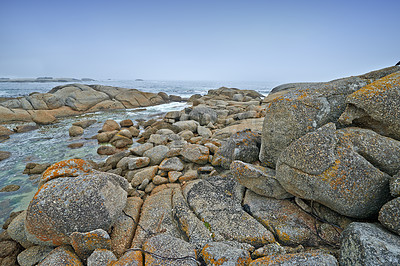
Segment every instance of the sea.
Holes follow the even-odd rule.
[[[30,132],[14,134],[7,140],[0,143],[0,151],[10,151],[12,156],[0,162],[0,189],[7,185],[14,184],[21,187],[15,192],[0,192],[0,226],[9,217],[10,213],[26,209],[30,201],[37,190],[39,176],[30,176],[23,174],[26,164],[30,162],[37,163],[55,163],[62,160],[80,158],[97,162],[103,161],[108,157],[98,155],[96,151],[99,145],[94,137],[101,128],[105,120],[112,119],[118,122],[125,119],[130,119],[134,121],[141,119],[147,120],[175,110],[181,110],[187,106],[185,102],[174,102],[150,107],[143,110],[129,109],[120,111],[98,112],[65,118],[54,124],[42,126],[38,129]],[[130,80],[109,80],[101,80],[80,82],[84,84],[96,84],[134,89],[153,93],[164,92],[170,95],[177,95],[187,98],[195,94],[205,95],[211,89],[216,89],[222,86],[243,89],[249,89],[257,91],[264,95],[268,94],[272,88],[279,84],[272,82],[243,82],[221,81],[164,81]],[[50,82],[41,83],[31,82],[0,82],[0,98],[4,97],[8,98],[24,96],[34,92],[46,93],[56,86],[69,84]],[[72,123],[85,119],[96,119],[96,123],[85,130],[82,136],[71,138],[67,132]],[[81,148],[73,149],[66,147],[73,143],[84,143]],[[13,130],[20,123],[12,123],[3,125]],[[133,146],[138,145],[135,141]]]

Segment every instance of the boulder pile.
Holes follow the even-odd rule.
[[[398,123],[400,100],[400,67],[396,66],[359,76],[323,83],[302,83],[282,85],[276,88],[264,99],[256,92],[226,88],[210,91],[206,96],[194,95],[189,100],[193,105],[181,111],[170,112],[160,119],[139,122],[135,126],[132,120],[106,121],[97,138],[100,143],[110,143],[114,149],[104,162],[95,166],[78,159],[63,161],[49,167],[42,175],[39,189],[26,211],[17,215],[8,226],[4,241],[15,246],[6,258],[16,258],[21,265],[55,265],[62,261],[77,265],[340,265],[369,265],[377,263],[384,265],[396,265],[400,263],[400,232],[399,219],[400,199],[400,134]]]

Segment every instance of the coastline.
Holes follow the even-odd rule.
[[[6,231],[10,236],[9,241],[17,241],[30,251],[32,242],[36,246],[51,245],[41,263],[49,263],[66,252],[60,244],[71,244],[67,258],[85,262],[99,252],[118,265],[126,261],[163,263],[161,259],[151,253],[192,258],[187,264],[198,260],[208,265],[216,258],[245,265],[258,265],[269,261],[308,262],[334,264],[351,263],[362,251],[351,249],[354,237],[362,238],[367,232],[375,232],[366,239],[380,238],[374,242],[392,244],[400,239],[398,235],[400,231],[391,213],[396,210],[399,193],[394,184],[399,181],[400,159],[394,155],[400,153],[400,132],[395,118],[397,114],[388,113],[379,120],[373,111],[389,106],[398,111],[399,99],[384,95],[400,90],[400,67],[392,67],[363,75],[317,84],[286,84],[265,97],[256,92],[226,88],[209,91],[207,95],[194,95],[187,101],[191,104],[180,111],[172,111],[160,117],[137,122],[127,119],[105,121],[96,139],[100,144],[101,152],[110,146],[107,161],[95,164],[79,161],[65,161],[48,169],[39,179],[44,186],[36,196],[43,199],[57,196],[46,184],[77,186],[74,176],[79,180],[89,177],[99,181],[83,192],[92,195],[103,189],[110,195],[124,195],[118,198],[97,197],[93,204],[104,199],[105,210],[63,204],[52,207],[51,202],[41,205],[33,200],[27,210],[15,218]],[[83,226],[76,235],[65,223],[48,230],[48,222],[40,221],[41,213],[60,206],[68,214],[65,218],[74,221],[73,213],[78,213],[94,223],[88,227]],[[395,253],[379,253],[382,249],[377,246],[378,254],[368,254],[388,261],[398,259]],[[24,239],[14,233],[25,226],[34,237]],[[79,136],[86,131],[84,120],[74,126]],[[107,224],[95,225],[94,217],[106,217],[111,217]],[[79,201],[85,201],[70,190],[65,197],[75,197]],[[99,241],[97,246],[89,248],[86,241]],[[370,149],[372,140],[379,143],[379,149]],[[54,224],[58,224],[56,215],[48,213]],[[358,243],[360,249],[375,243]],[[364,183],[365,175],[375,183]],[[100,180],[111,180],[111,188]],[[364,221],[381,222],[379,226]],[[342,201],[350,195],[353,201]],[[140,143],[130,148],[134,141]]]

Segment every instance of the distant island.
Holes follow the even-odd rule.
[[[88,78],[77,79],[75,78],[62,78],[44,77],[40,77],[36,78],[12,78],[0,78],[0,82],[82,82],[95,81],[94,79]]]

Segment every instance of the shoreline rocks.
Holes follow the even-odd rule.
[[[389,115],[396,114],[400,101],[395,96],[389,106],[393,111],[377,122],[385,131],[380,131],[367,123],[359,123],[363,117],[372,117],[373,112],[366,107],[369,101],[381,108],[379,98],[399,90],[400,68],[396,67],[325,83],[283,85],[275,89],[264,101],[257,92],[225,88],[210,91],[206,96],[197,95],[190,98],[192,106],[180,111],[169,112],[164,117],[136,123],[127,119],[121,122],[107,121],[97,136],[99,143],[110,143],[116,153],[97,165],[96,170],[87,162],[77,159],[61,162],[49,167],[42,175],[38,191],[27,210],[12,220],[7,230],[12,240],[33,251],[49,244],[59,247],[36,252],[40,266],[62,259],[80,264],[94,265],[101,262],[117,265],[148,265],[152,264],[195,265],[201,263],[208,265],[227,263],[245,265],[265,265],[269,263],[308,264],[349,265],[361,262],[368,264],[377,261],[398,263],[400,240],[398,223],[400,158],[400,142],[391,134],[397,130]],[[69,103],[79,109],[92,100],[89,88],[84,88],[75,95],[86,95],[88,99]],[[118,89],[96,87],[102,94],[117,95]],[[355,104],[364,112],[349,113]],[[124,105],[129,106],[134,101],[121,99]],[[36,165],[27,165],[27,171],[35,171]],[[365,92],[380,92],[371,98]],[[284,115],[287,111],[294,116],[288,120]],[[289,108],[282,114],[276,113],[281,108]],[[120,145],[115,143],[126,139],[130,141]],[[170,96],[158,94],[164,100]],[[85,128],[84,123],[73,126]],[[63,87],[52,92],[67,90]],[[161,257],[167,254],[168,262]],[[174,257],[186,257],[175,261]],[[357,104],[352,100],[357,95]]]

